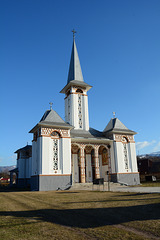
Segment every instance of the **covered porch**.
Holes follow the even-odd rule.
[[[104,182],[108,180],[108,178],[107,174],[112,172],[111,171],[111,166],[110,151],[111,145],[108,143],[97,144],[95,143],[85,143],[75,142],[71,144],[71,161],[72,181],[74,183],[86,183],[93,182],[94,179],[103,178],[104,178]]]

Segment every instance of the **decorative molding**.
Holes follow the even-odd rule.
[[[71,150],[72,154],[78,154],[79,146],[75,144],[72,144],[71,146]]]
[[[123,141],[125,137],[126,138],[129,144],[130,143],[135,143],[134,138],[134,136],[132,135],[118,134],[114,134],[114,138],[113,136],[114,141],[119,142],[125,142]]]
[[[59,156],[58,151],[58,147],[59,149],[58,143],[58,139],[53,139],[53,170],[58,170],[58,159],[59,157],[58,154]]]
[[[92,149],[94,149],[92,145],[87,145],[86,144],[85,149],[86,154],[91,154]]]
[[[60,137],[65,138],[70,138],[70,130],[61,129],[53,128],[48,128],[50,127],[46,128],[48,127],[44,128],[44,127],[39,130],[41,130],[39,134],[41,134],[38,136],[46,136],[54,138],[53,137],[52,135],[51,137],[52,132],[54,132],[54,131],[59,133]]]

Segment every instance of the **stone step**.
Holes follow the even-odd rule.
[[[93,185],[92,181],[91,183],[73,183],[73,184],[70,189],[71,190],[101,190],[102,192],[103,188],[103,185]],[[110,182],[109,185],[111,189],[116,188],[121,186],[121,184],[117,183]],[[108,189],[108,182],[104,182],[104,190],[107,191]]]

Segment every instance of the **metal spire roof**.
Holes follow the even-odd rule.
[[[84,82],[81,68],[79,59],[77,50],[75,40],[75,38],[73,38],[73,43],[71,57],[69,69],[68,78],[67,85],[70,81],[77,80],[83,82]]]
[[[65,122],[57,113],[57,112],[52,109],[51,110],[47,110],[44,114],[40,121],[35,127],[31,129],[29,133],[34,133],[37,128],[41,126],[48,127],[52,127],[65,128],[69,129],[73,128],[73,127]]]
[[[41,122],[45,122],[60,123],[65,124],[65,122],[57,113],[57,112],[52,109],[51,110],[47,110],[44,114],[40,121]]]
[[[68,79],[67,83],[64,88],[59,92],[62,93],[66,93],[67,90],[72,86],[77,86],[85,88],[87,91],[93,87],[84,82],[81,68],[80,63],[76,46],[75,39],[75,33],[76,33],[73,29],[73,44],[72,48],[70,64],[69,68]]]
[[[129,129],[117,118],[112,118],[109,122],[108,124],[103,131],[104,132],[110,132],[108,131],[117,132],[125,132],[135,134],[137,133]]]

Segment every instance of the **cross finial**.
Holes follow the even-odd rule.
[[[50,104],[50,110],[52,110],[52,107],[53,103],[52,102],[48,103]]]
[[[113,112],[113,116],[115,119],[115,116],[116,112]]]
[[[72,30],[73,34],[73,39],[75,39],[75,35],[76,31],[74,29]]]

